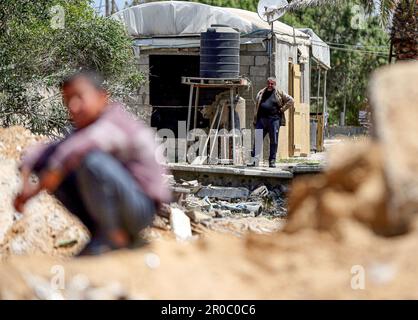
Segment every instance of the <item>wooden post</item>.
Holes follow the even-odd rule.
[[[233,155],[232,156],[233,164],[237,163],[236,162],[236,154],[235,135],[235,114],[234,95],[234,90],[231,86],[230,91],[230,96],[231,102],[230,106],[231,110],[231,125],[233,137],[233,146],[232,150]]]
[[[325,70],[324,73],[324,80],[323,99],[323,103],[322,122],[322,127],[320,141],[319,147],[320,151],[323,151],[324,149],[324,141],[325,127],[327,111],[327,101],[326,97],[327,89],[327,70]]]
[[[195,104],[194,117],[194,124],[193,129],[196,129],[197,127],[197,115],[198,111],[199,95],[200,91],[199,89],[201,88],[197,87],[196,90]]]
[[[193,96],[194,86],[192,85],[190,85],[190,90],[189,103],[188,110],[187,127],[187,136],[188,136],[190,129],[191,116],[191,112],[193,100]]]

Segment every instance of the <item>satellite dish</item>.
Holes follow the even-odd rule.
[[[258,4],[258,14],[261,19],[269,23],[271,23],[277,20],[282,16],[283,16],[286,11],[286,9],[288,5],[288,1],[284,0],[261,0]]]

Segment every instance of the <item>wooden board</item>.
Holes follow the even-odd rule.
[[[294,98],[295,102],[293,110],[288,110],[288,144],[288,156],[293,157],[305,156],[309,155],[310,149],[310,132],[309,127],[310,123],[309,118],[309,105],[301,102],[301,88],[302,84],[301,81],[302,75],[300,69],[300,65],[296,64],[289,64],[290,71],[289,74],[289,94]]]

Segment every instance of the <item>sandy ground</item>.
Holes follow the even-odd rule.
[[[405,236],[390,240],[377,237],[361,225],[347,221],[340,225],[343,237],[337,240],[329,234],[306,230],[290,235],[282,233],[269,236],[261,235],[249,235],[242,239],[233,236],[209,235],[194,243],[178,243],[174,241],[156,241],[151,246],[135,251],[124,251],[107,254],[101,257],[58,260],[44,257],[12,257],[0,266],[0,294],[3,299],[65,298],[70,299],[95,299],[99,298],[124,299],[281,299],[344,299],[349,298],[360,299],[399,298],[418,299],[418,281],[415,275],[418,263],[414,253],[418,251],[418,228]],[[62,269],[62,290],[49,289],[57,278],[57,271]]]
[[[290,233],[282,232],[283,220],[240,220],[232,228],[235,232],[205,231],[198,240],[185,243],[177,242],[170,232],[154,228],[148,232],[152,244],[136,250],[115,252],[92,258],[72,258],[81,248],[88,239],[88,234],[81,224],[67,212],[51,197],[45,194],[32,201],[22,217],[15,214],[11,206],[11,200],[19,185],[19,181],[16,169],[21,150],[16,148],[13,137],[17,137],[21,141],[34,140],[30,133],[19,128],[0,130],[0,140],[2,144],[0,164],[0,267],[0,299],[290,299],[339,299],[418,298],[418,281],[415,275],[418,264],[416,253],[418,249],[418,219],[414,219],[409,232],[401,236],[386,238],[377,236],[369,228],[349,217],[341,217],[329,231],[307,228]],[[220,228],[231,228],[227,220]],[[266,231],[268,235],[254,234]]]

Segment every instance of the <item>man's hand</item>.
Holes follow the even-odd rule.
[[[64,177],[64,175],[61,171],[57,170],[46,170],[48,171],[44,171],[40,178],[40,182],[41,188],[46,190],[52,193],[56,190],[61,183]]]
[[[24,206],[28,200],[29,200],[37,194],[40,192],[39,186],[36,187],[32,187],[34,188],[30,190],[23,191],[17,195],[14,201],[14,207],[17,212],[23,213]]]
[[[14,207],[17,212],[23,213],[23,209],[26,202],[39,193],[40,189],[39,183],[37,184],[31,184],[29,181],[29,177],[24,173],[22,173],[22,177],[23,183],[22,190],[16,197],[14,201]]]
[[[24,206],[28,199],[28,197],[21,193],[22,194],[18,194],[14,200],[14,202],[13,204],[16,211],[20,213],[23,213],[23,210]]]
[[[54,192],[59,185],[62,181],[63,175],[60,171],[56,170],[50,170],[46,171],[41,175],[39,183],[35,184],[30,183],[29,179],[30,175],[30,171],[22,169],[21,173],[22,175],[22,190],[16,197],[13,204],[16,211],[22,213],[26,202],[36,195],[44,189],[50,192]]]

